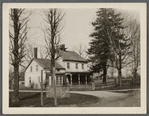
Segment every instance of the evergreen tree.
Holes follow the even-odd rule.
[[[94,72],[98,72],[103,71],[103,83],[107,82],[106,81],[107,69],[107,65],[108,59],[112,58],[112,55],[110,49],[110,45],[108,41],[108,36],[106,32],[104,31],[109,28],[108,27],[110,24],[108,24],[108,22],[110,23],[110,20],[109,22],[111,15],[110,17],[111,9],[102,9],[104,8],[100,9],[95,13],[97,13],[97,17],[96,21],[91,24],[95,27],[95,28],[94,32],[89,36],[94,38],[92,40],[90,43],[90,48],[88,49],[88,53],[90,56],[90,61],[91,59],[93,66],[92,64],[91,70]]]
[[[121,14],[116,13],[114,9],[110,9],[102,8],[95,13],[97,13],[97,17],[96,21],[91,24],[95,27],[95,29],[94,31],[90,36],[94,38],[90,43],[90,49],[88,49],[88,52],[90,56],[90,60],[92,61],[93,65],[91,69],[93,69],[95,72],[98,68],[100,70],[102,69],[104,73],[103,74],[103,78],[104,76],[103,83],[106,79],[107,69],[107,67],[109,64],[109,62],[113,63],[114,60],[114,65],[118,70],[119,84],[121,87],[121,70],[125,64],[125,59],[129,50],[130,43],[129,38],[126,37],[123,32],[124,26],[122,26],[123,20],[120,15]]]

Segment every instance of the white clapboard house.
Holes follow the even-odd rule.
[[[60,56],[56,62],[55,66],[56,68],[56,85],[63,85],[64,81],[64,78],[70,85],[77,84],[87,84],[90,80],[89,72],[88,69],[87,65],[87,61],[76,53],[77,52],[71,51],[67,51],[65,47],[65,45],[61,45],[60,48],[59,52]],[[40,88],[41,84],[41,75],[43,75],[43,84],[45,85],[44,87],[51,85],[51,81],[50,64],[50,59],[43,59],[37,58],[37,48],[34,48],[34,57],[27,67],[25,71],[25,86],[27,87],[31,87],[31,85],[34,89],[38,88],[36,89]]]

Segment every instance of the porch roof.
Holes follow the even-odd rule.
[[[90,74],[90,72],[88,71],[84,72],[66,72],[66,74]]]

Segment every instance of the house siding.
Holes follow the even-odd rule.
[[[48,73],[51,71],[49,70],[44,70],[43,69],[34,59],[32,62],[28,67],[25,73],[25,86],[27,87],[31,87],[31,85],[32,82],[34,84],[33,88],[36,89],[40,89],[41,88],[40,83],[41,81],[39,83],[39,77],[40,79],[41,80],[41,70],[43,70],[43,84],[46,82],[46,73]],[[59,69],[57,70],[56,68],[56,74],[61,75],[65,73],[65,69]],[[51,85],[51,76],[48,78],[50,78],[49,81],[49,85]],[[36,71],[37,66],[38,64],[38,71]],[[29,78],[30,78],[31,76],[31,82],[30,84],[30,82]],[[31,69],[32,66],[32,72],[31,72],[30,68]]]
[[[40,88],[39,78],[39,76],[41,80],[41,70],[43,70],[43,69],[36,61],[32,61],[32,62],[27,69],[25,73],[25,85],[26,87],[30,87],[31,86],[29,80],[30,76],[31,78],[31,83],[34,83],[34,88]],[[46,78],[45,74],[45,71],[43,71],[43,82],[45,82],[45,76]],[[38,71],[36,71],[36,65],[38,65]],[[30,70],[31,66],[32,68],[32,73]]]
[[[57,63],[58,63],[63,66],[66,70],[66,72],[85,72],[89,70],[87,66],[87,63],[82,62],[68,61],[63,61],[62,57],[61,59],[60,57],[57,61]],[[69,63],[69,68],[70,66],[69,70],[67,67],[67,63]],[[78,69],[76,69],[76,62],[78,65]],[[82,69],[82,64],[84,64],[84,69]]]

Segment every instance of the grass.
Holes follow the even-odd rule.
[[[132,86],[134,85],[127,85],[123,86],[120,87],[118,86],[104,87],[106,88],[96,87],[95,91],[99,91],[100,89],[100,91],[109,90],[116,90],[129,89],[136,89],[140,88],[140,85]]]
[[[89,95],[85,95],[79,94],[71,93],[69,98],[58,99],[58,107],[86,107],[90,104],[92,104],[96,103],[99,99],[99,98]],[[19,96],[20,101],[16,103],[13,103],[9,102],[9,107],[41,107],[40,102],[40,93],[25,92],[21,92],[20,91]],[[46,97],[46,93],[44,93],[44,106],[42,107],[54,107],[54,99],[52,98],[48,98]],[[11,95],[14,93],[12,92],[8,93],[10,94],[10,101],[11,99]]]
[[[121,93],[132,93],[136,91],[137,90],[128,90],[126,91],[112,91],[110,92]]]
[[[119,92],[120,95],[122,93],[127,95],[128,96],[114,97],[106,99],[102,99],[101,102],[100,100],[96,106],[105,107],[140,107],[141,106],[140,99],[140,92],[138,91],[133,91],[135,92],[129,91],[127,93],[123,93],[122,90],[120,94]]]

